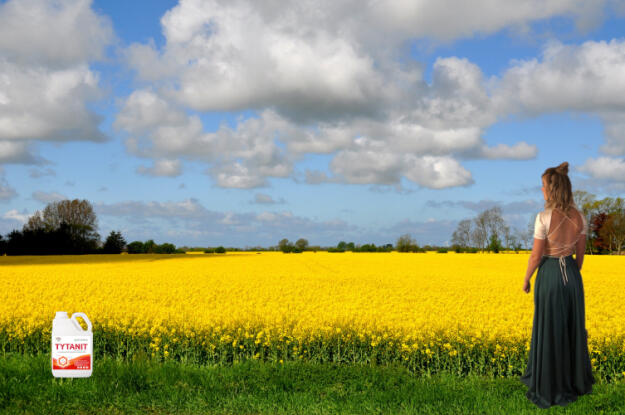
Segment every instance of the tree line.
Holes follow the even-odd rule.
[[[97,231],[97,218],[92,205],[89,201],[76,199],[72,200],[67,199],[50,203],[41,211],[37,211],[29,217],[21,230],[14,230],[4,237],[0,234],[0,255],[51,255],[74,254],[118,254],[126,250],[130,253],[185,253],[170,243],[156,244],[152,239],[145,242],[135,241],[128,244],[120,231],[112,230],[103,243],[100,239],[100,235]]]
[[[213,248],[178,248],[170,243],[157,244],[152,240],[127,242],[120,231],[111,231],[103,243],[97,230],[97,218],[91,204],[86,200],[73,199],[49,203],[42,211],[36,211],[27,221],[21,230],[14,230],[4,237],[0,234],[0,255],[32,255],[118,253],[125,251],[130,254],[149,253],[183,253],[189,250],[201,250],[206,253],[226,253],[224,246]],[[535,213],[531,216],[526,229],[512,228],[506,224],[500,207],[496,206],[478,213],[474,218],[460,220],[452,236],[450,247],[425,245],[421,247],[407,234],[399,236],[395,245],[389,243],[377,246],[372,243],[360,245],[353,242],[340,241],[336,246],[322,247],[318,245],[310,246],[307,239],[301,237],[293,243],[285,238],[279,241],[277,246],[266,248],[254,246],[253,250],[281,251],[285,253],[300,253],[304,251],[353,252],[422,252],[429,251],[446,252],[450,249],[460,252],[492,251],[530,249],[533,239]],[[625,200],[619,197],[599,199],[593,194],[580,190],[573,192],[575,203],[585,217],[588,224],[587,241],[587,254],[621,254],[625,246]],[[240,247],[227,250],[241,251]]]
[[[451,242],[452,248],[458,252],[474,250],[497,252],[501,250],[509,250],[532,249],[535,219],[537,212],[531,216],[526,229],[510,228],[502,217],[501,207],[496,206],[481,212],[474,218],[461,220],[452,235]],[[575,204],[584,216],[588,224],[586,252],[590,254],[621,254],[625,245],[625,200],[619,197],[613,198],[596,199],[595,195],[585,191],[579,190],[573,192]]]

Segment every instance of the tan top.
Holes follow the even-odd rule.
[[[571,207],[569,211],[565,212],[557,208],[548,208],[538,214],[535,221],[534,239],[546,239],[545,244],[545,255],[559,258],[560,266],[565,284],[568,280],[566,273],[566,266],[564,258],[575,253],[575,247],[580,237],[585,237],[587,230],[587,223],[585,218],[575,207]],[[555,226],[551,227],[552,222]]]

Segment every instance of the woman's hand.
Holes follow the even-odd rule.
[[[523,291],[525,291],[527,293],[531,292],[530,291],[531,286],[530,281],[529,279],[525,279],[524,282],[523,287]]]

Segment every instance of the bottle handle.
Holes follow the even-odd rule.
[[[82,329],[82,327],[76,318],[78,317],[82,317],[86,323],[88,327],[87,331],[91,332],[92,330],[92,324],[85,313],[79,312],[77,312],[72,314],[71,320],[81,329]]]

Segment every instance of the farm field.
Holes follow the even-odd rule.
[[[55,311],[85,312],[94,324],[95,367],[102,356],[130,361],[145,357],[158,361],[176,361],[193,364],[227,363],[253,360],[283,363],[287,361],[353,363],[372,365],[399,364],[419,375],[444,372],[502,377],[519,377],[525,367],[532,330],[534,277],[529,295],[521,290],[528,254],[350,253],[306,252],[302,254],[284,254],[280,252],[230,252],[223,255],[109,255],[41,257],[0,257],[0,345],[4,352],[32,354],[49,353],[51,324]],[[608,382],[625,378],[625,357],[625,257],[587,255],[582,272],[586,302],[586,320],[593,371],[597,378]]]

